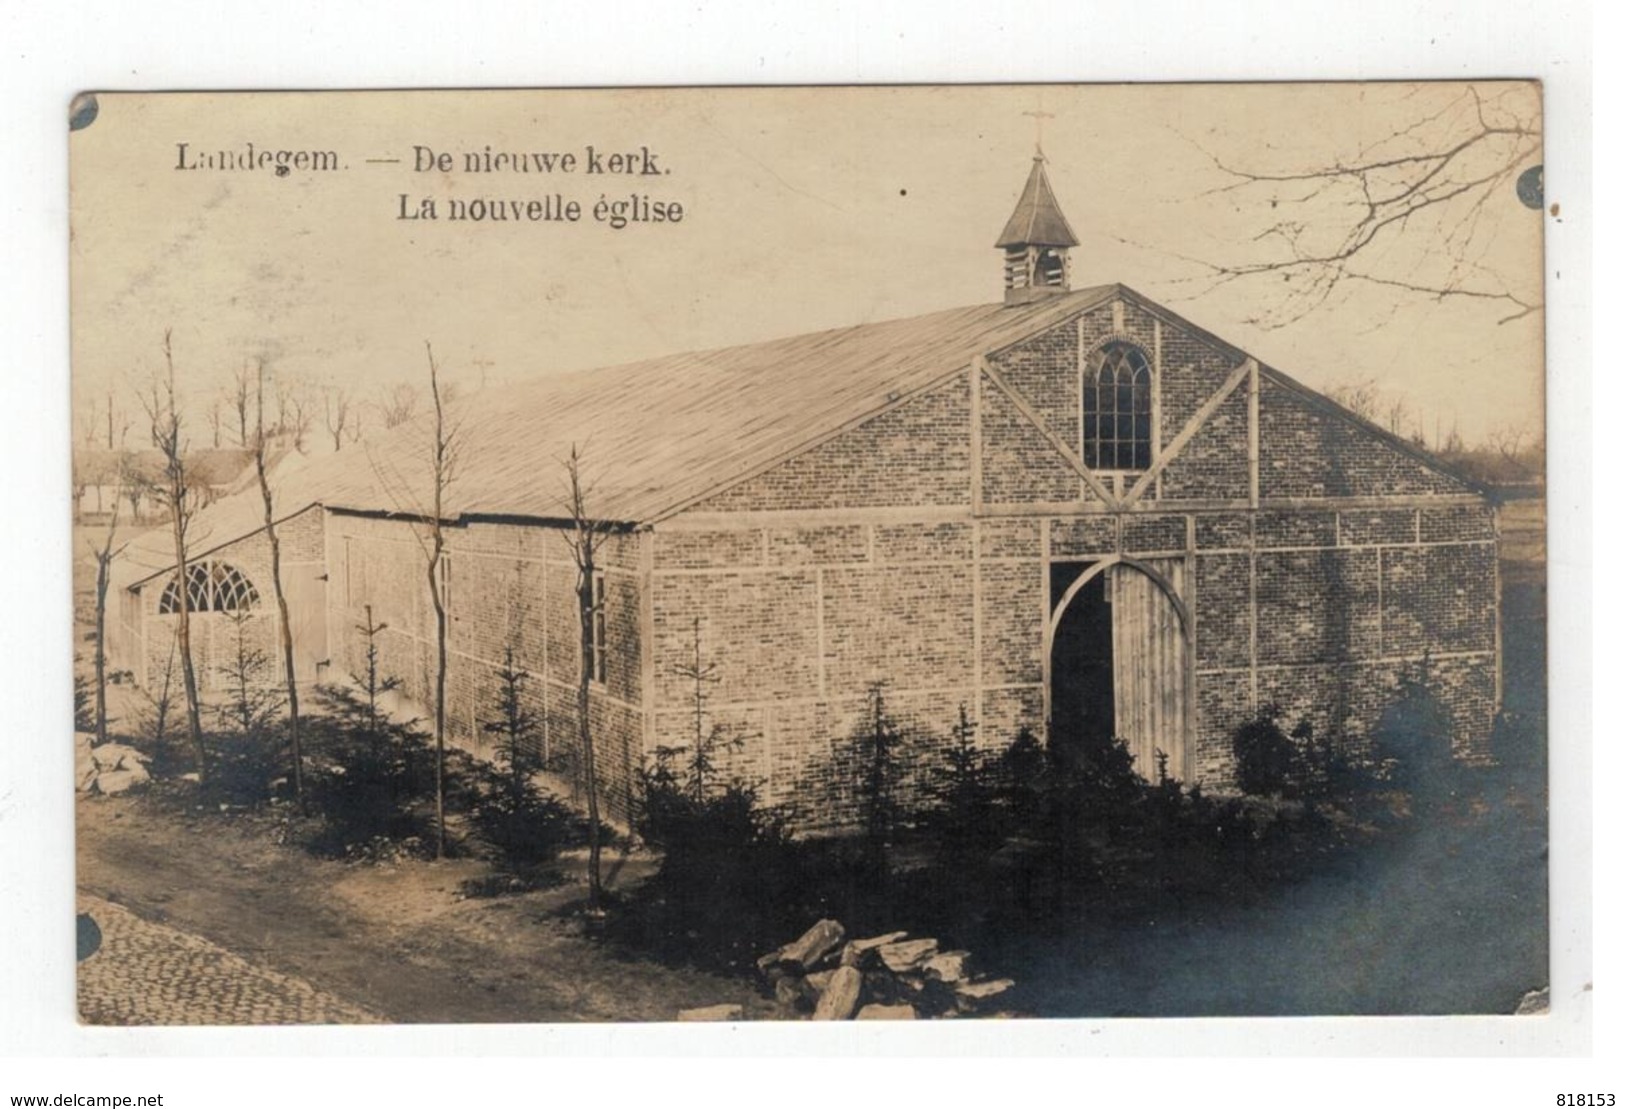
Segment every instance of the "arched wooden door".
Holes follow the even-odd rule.
[[[1159,753],[1165,756],[1168,776],[1189,781],[1190,763],[1187,743],[1190,689],[1184,559],[1112,560],[1088,567],[1066,590],[1051,619],[1049,681],[1052,742],[1089,744],[1105,738],[1107,730],[1127,744],[1137,771],[1148,780],[1157,780]]]

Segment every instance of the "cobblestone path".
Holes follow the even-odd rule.
[[[323,992],[304,981],[251,963],[206,940],[139,917],[108,901],[80,894],[78,911],[90,914],[101,931],[101,948],[78,966],[78,1005],[82,1022],[102,1025],[351,1023],[376,1022],[380,1017]]]

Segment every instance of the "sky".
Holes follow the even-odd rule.
[[[1474,125],[1465,85],[1429,84],[1019,86],[313,93],[101,94],[95,119],[70,137],[72,349],[77,418],[108,396],[142,434],[132,391],[163,365],[162,335],[171,328],[178,383],[190,402],[195,443],[208,438],[200,415],[241,366],[263,358],[272,373],[370,396],[394,381],[426,379],[425,342],[432,343],[448,378],[468,387],[999,300],[1002,270],[993,243],[1017,199],[1040,140],[1056,195],[1081,241],[1072,254],[1075,287],[1121,281],[1315,388],[1374,381],[1385,400],[1403,399],[1429,437],[1454,425],[1471,442],[1509,425],[1533,431],[1542,421],[1541,313],[1506,322],[1507,303],[1423,296],[1399,287],[1449,277],[1443,259],[1469,259],[1464,281],[1540,302],[1542,218],[1501,181],[1441,221],[1423,212],[1376,240],[1361,263],[1390,283],[1351,282],[1305,313],[1281,274],[1218,283],[1209,265],[1240,266],[1279,257],[1286,240],[1267,229],[1289,219],[1303,248],[1333,242],[1362,201],[1347,178],[1317,191],[1293,182],[1242,187],[1221,166],[1274,175],[1435,148]],[[452,221],[450,202],[545,203],[552,197],[582,206],[578,221]],[[218,151],[240,154],[255,151],[334,151],[340,170],[188,168]],[[573,173],[466,172],[463,155],[499,152],[574,154]],[[682,220],[614,227],[593,217],[595,204],[635,196],[682,207]],[[1492,121],[1539,114],[1538,86],[1478,84]],[[588,147],[608,172],[607,152],[627,152],[643,174],[589,173]],[[428,198],[440,219],[401,219]],[[449,154],[453,172],[417,165]]]

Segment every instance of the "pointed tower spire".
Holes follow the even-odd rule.
[[[1069,248],[1080,244],[1061,210],[1049,182],[1045,168],[1046,161],[1040,149],[1034,158],[1032,168],[1020,198],[996,244],[1004,253],[1005,300],[1007,305],[1024,304],[1043,297],[1069,291]]]

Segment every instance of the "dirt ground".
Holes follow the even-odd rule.
[[[742,1003],[750,1015],[766,1015],[772,1007],[745,982],[618,957],[583,933],[580,915],[559,911],[585,899],[584,859],[567,859],[565,884],[552,889],[485,899],[459,899],[461,881],[489,873],[489,864],[470,859],[376,867],[323,861],[274,842],[274,823],[268,819],[177,814],[138,794],[111,798],[78,796],[76,806],[78,887],[85,893],[125,907],[137,916],[204,938],[257,965],[302,979],[393,1022],[669,1021],[683,1008]],[[98,528],[75,528],[75,626],[80,665],[87,669],[93,645],[93,542],[103,538]],[[139,712],[141,696],[127,684],[109,686],[109,710],[116,728]],[[606,859],[609,889],[622,888],[648,872],[649,859],[634,855],[617,867]]]
[[[160,809],[151,800],[129,796],[80,799],[77,804],[79,887],[86,893],[125,907],[136,915],[209,940],[253,963],[312,982],[328,993],[396,1022],[517,1022],[670,1021],[682,1009],[724,1003],[745,1004],[749,1015],[766,1016],[772,1007],[745,982],[618,957],[583,934],[580,915],[565,910],[584,896],[580,863],[570,871],[577,880],[553,889],[486,899],[458,899],[460,881],[488,872],[488,864],[468,859],[375,866],[322,861],[275,843],[273,821],[201,815],[191,819]],[[634,856],[615,872],[611,887],[622,887],[647,872],[648,860]]]

